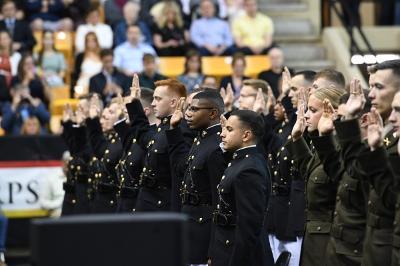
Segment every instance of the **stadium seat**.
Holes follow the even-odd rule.
[[[50,89],[51,100],[53,101],[55,100],[62,99],[66,99],[70,98],[70,87],[67,85],[64,86],[56,87]]]
[[[50,107],[50,112],[52,116],[57,115],[62,115],[64,108],[66,104],[70,104],[73,109],[76,109],[76,107],[78,103],[79,100],[77,99],[59,99],[51,102]]]
[[[246,68],[245,75],[254,78],[256,78],[258,74],[262,71],[267,70],[271,67],[271,64],[269,59],[268,56],[264,55],[256,55],[252,56],[246,56]]]
[[[170,77],[176,77],[180,75],[184,72],[184,68],[185,58],[183,57],[160,57],[159,60],[159,72],[164,75]]]
[[[207,57],[202,57],[202,68],[204,75],[210,75],[218,77],[226,76],[231,74],[231,62],[232,58],[230,57],[217,57],[205,56]]]
[[[36,41],[36,45],[34,46],[33,51],[35,53],[39,53],[41,51],[42,47],[43,32],[41,31],[35,31],[33,34]]]
[[[5,135],[5,131],[0,127],[0,136],[4,136]]]

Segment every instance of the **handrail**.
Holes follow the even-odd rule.
[[[361,27],[359,23],[357,23],[355,16],[352,12],[347,5],[342,5],[343,9],[343,12],[341,12],[336,5],[336,3],[341,1],[335,0],[329,0],[330,7],[337,15],[349,36],[351,45],[350,48],[352,54],[356,53],[360,54],[364,53],[354,37],[354,29],[358,31],[365,46],[366,46],[369,53],[376,56],[376,52],[372,47],[369,41]],[[347,24],[344,17],[346,14],[350,21]]]

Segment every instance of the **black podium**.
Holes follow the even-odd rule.
[[[71,216],[58,219],[38,219],[33,221],[31,227],[31,235],[32,265],[37,266],[144,266],[186,266],[188,246],[187,241],[186,216],[180,214],[166,213],[143,213],[145,214],[125,215],[116,214],[104,215]]]

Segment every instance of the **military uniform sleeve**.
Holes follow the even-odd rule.
[[[144,112],[144,110],[140,100],[135,99],[130,103],[126,104],[131,126],[138,143],[144,150],[147,150],[147,144],[151,139],[154,133],[150,128],[149,122]]]
[[[265,183],[266,177],[261,172],[253,168],[244,170],[234,182],[234,188],[237,216],[235,234],[235,242],[230,261],[229,266],[242,266],[247,265],[248,261],[251,261],[250,257],[254,248],[261,229],[263,225],[264,212],[266,208],[266,187]]]
[[[184,176],[186,168],[186,160],[190,151],[190,147],[188,143],[186,143],[181,130],[179,127],[165,131],[168,143],[168,147],[172,172],[173,176]]]
[[[305,180],[307,176],[307,174],[308,164],[312,157],[313,156],[303,136],[300,139],[294,142],[293,141],[292,139],[288,141],[286,145],[285,146],[292,157],[293,158],[296,169],[298,169],[300,176]]]
[[[388,155],[383,146],[373,151],[368,151],[360,154],[358,158],[359,164],[364,172],[368,173],[368,179],[370,183],[374,188],[379,197],[381,198],[384,205],[388,208],[394,208],[396,201],[396,193],[394,184],[395,176],[394,172],[389,161]]]
[[[311,138],[319,158],[323,164],[324,170],[329,177],[333,183],[339,182],[345,171],[341,158],[340,153],[334,139],[334,136],[332,134],[325,136],[313,137]]]
[[[88,134],[89,139],[95,155],[99,158],[103,157],[105,150],[106,150],[107,142],[103,134],[99,119],[98,117],[97,117],[93,119],[88,118],[86,121],[87,128]]]

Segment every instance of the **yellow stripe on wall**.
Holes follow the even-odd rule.
[[[44,217],[48,216],[48,212],[47,210],[37,209],[29,209],[27,210],[3,210],[3,214],[4,213],[6,217],[11,218],[23,218],[40,217]]]

